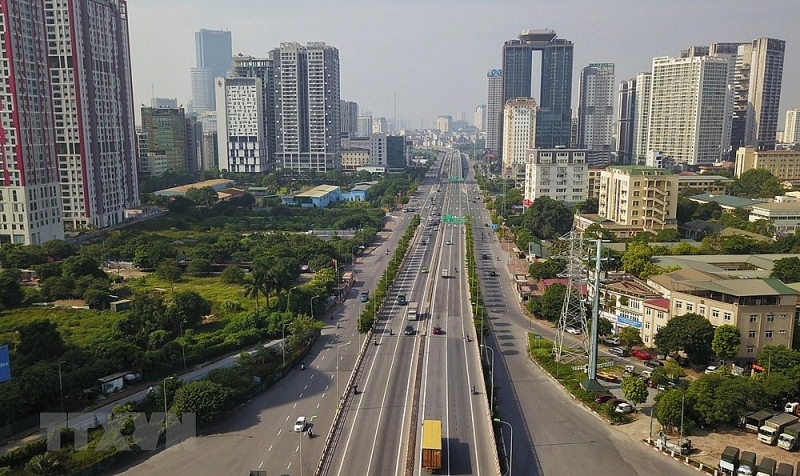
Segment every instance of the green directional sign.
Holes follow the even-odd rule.
[[[442,216],[442,222],[445,224],[457,224],[462,225],[466,223],[467,219],[467,217],[463,217],[447,214],[446,214]]]
[[[449,180],[451,183],[459,183],[464,182],[464,179],[462,177],[456,176],[451,176],[450,175]]]

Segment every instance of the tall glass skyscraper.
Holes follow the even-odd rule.
[[[218,77],[225,77],[231,68],[232,62],[232,54],[231,31],[201,29],[195,33],[196,55],[196,67],[192,69],[193,104],[196,113],[216,110],[215,99],[214,79]]]
[[[542,52],[540,96],[536,98],[540,108],[537,116],[536,147],[547,148],[569,145],[570,140],[573,45],[570,41],[557,38],[556,32],[549,30],[526,30],[519,35],[518,39],[505,42],[503,49],[503,101],[521,97],[532,98],[532,53],[537,50]]]

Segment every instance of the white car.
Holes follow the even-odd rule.
[[[718,369],[718,367],[714,366],[707,366],[704,372],[706,374],[710,374],[716,372]]]
[[[581,333],[581,331],[577,328],[571,327],[567,327],[566,330],[566,332],[574,335],[580,335]]]
[[[302,416],[298,417],[294,424],[294,432],[304,432],[307,424],[307,420],[305,416]]]
[[[618,413],[624,413],[622,414],[632,413],[634,410],[632,406],[628,403],[619,403],[615,408],[615,412]]]

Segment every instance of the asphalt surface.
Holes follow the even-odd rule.
[[[307,358],[305,370],[296,369],[269,390],[236,410],[223,422],[204,431],[204,435],[192,439],[193,451],[186,451],[178,447],[157,453],[146,454],[124,468],[119,468],[108,474],[141,475],[163,474],[180,475],[247,475],[252,470],[265,470],[268,474],[311,475],[317,466],[337,405],[337,379],[342,393],[365,337],[357,335],[356,328],[357,318],[365,305],[358,300],[361,291],[372,291],[392,256],[386,254],[387,246],[392,252],[408,225],[413,213],[395,213],[387,226],[392,230],[380,233],[376,243],[366,248],[354,263],[356,284],[350,291],[347,300],[336,310],[327,322],[319,341]],[[293,432],[294,421],[304,415],[309,421],[307,428],[313,430],[313,439],[306,433]],[[337,348],[339,360],[337,373]]]
[[[531,321],[522,313],[514,291],[513,278],[507,267],[509,257],[494,233],[482,225],[490,222],[488,211],[482,208],[473,218],[480,282],[489,315],[491,332],[485,343],[495,351],[494,378],[498,390],[499,416],[513,427],[513,457],[511,475],[612,475],[616,476],[655,475],[689,475],[697,472],[652,450],[613,427],[580,405],[543,371],[528,358],[526,347],[526,333],[532,331],[552,339],[555,333],[553,329]],[[507,446],[511,446],[512,435],[508,427],[503,426],[503,440]],[[467,185],[477,190],[471,165]],[[481,260],[482,253],[489,253],[489,260]],[[494,268],[497,276],[493,277],[489,274]],[[645,369],[640,364],[636,369]]]
[[[345,475],[397,475],[405,473],[413,402],[413,381],[421,338],[424,345],[423,378],[418,425],[425,419],[439,419],[443,421],[444,467],[440,474],[495,474],[493,448],[489,441],[488,407],[470,393],[470,383],[479,379],[480,364],[475,341],[465,342],[466,334],[475,335],[469,312],[466,283],[463,278],[464,246],[463,225],[427,224],[435,204],[437,213],[462,216],[461,185],[439,185],[438,173],[436,179],[427,179],[416,196],[423,227],[412,243],[407,260],[389,297],[390,304],[378,320],[375,344],[368,346],[362,373],[356,382],[359,392],[349,405],[340,438],[335,439],[334,455],[328,474]],[[398,294],[404,294],[409,302],[418,302],[422,320],[407,321],[407,307],[395,303]],[[420,473],[419,443],[415,449],[415,475]],[[433,326],[443,327],[444,335],[432,335]],[[454,163],[440,158],[436,167]],[[448,269],[448,278],[441,278],[442,268]],[[411,326],[411,336],[405,333],[407,326]],[[456,274],[455,267],[460,267],[462,272]],[[423,441],[420,434],[415,441]]]

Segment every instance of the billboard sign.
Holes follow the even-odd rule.
[[[11,379],[10,363],[8,346],[0,346],[0,383],[7,381]]]

